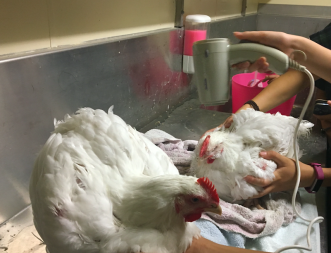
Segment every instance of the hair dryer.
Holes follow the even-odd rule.
[[[224,104],[229,100],[230,90],[229,79],[230,65],[245,61],[255,62],[260,57],[265,56],[269,64],[269,69],[279,75],[284,74],[289,67],[297,69],[300,65],[295,62],[282,52],[274,48],[254,43],[246,43],[231,45],[229,44],[229,40],[225,38],[217,38],[198,41],[193,44],[193,57],[199,97],[201,103],[207,106]]]

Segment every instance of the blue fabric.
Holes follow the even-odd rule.
[[[236,233],[230,232],[225,231],[220,229],[210,221],[202,219],[198,220],[194,222],[201,231],[201,236],[205,238],[218,244],[229,246],[237,247],[241,248],[245,248],[245,240],[246,240],[244,236]]]

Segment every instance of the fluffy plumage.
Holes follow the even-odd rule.
[[[248,184],[243,178],[248,175],[268,179],[274,179],[273,171],[278,167],[273,161],[266,160],[260,157],[259,153],[264,150],[268,151],[273,150],[281,154],[290,158],[294,158],[293,140],[294,132],[297,123],[297,119],[292,117],[282,115],[278,113],[274,115],[253,110],[254,109],[247,109],[233,115],[233,122],[230,129],[218,129],[211,133],[207,134],[200,139],[195,151],[191,166],[191,170],[192,174],[200,177],[204,176],[209,178],[214,184],[220,197],[229,202],[233,202],[239,200],[244,200],[257,194],[261,190],[259,187]],[[307,121],[302,121],[298,131],[298,136],[307,136],[313,124]]]
[[[46,244],[50,253],[71,253],[147,252],[183,252],[191,244],[193,237],[199,237],[199,230],[193,223],[185,222],[198,219],[203,211],[211,211],[220,210],[213,186],[206,178],[200,179],[188,176],[181,176],[166,154],[141,134],[129,126],[119,117],[113,114],[111,107],[107,113],[101,110],[93,110],[89,108],[79,109],[74,116],[66,115],[64,121],[55,121],[55,130],[42,149],[36,160],[30,183],[30,191],[35,227]]]

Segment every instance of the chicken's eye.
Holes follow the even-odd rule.
[[[195,203],[199,202],[199,199],[195,197],[196,198],[192,198],[191,200],[194,204]]]

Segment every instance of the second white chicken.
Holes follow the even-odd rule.
[[[275,170],[278,166],[272,161],[264,159],[259,156],[259,152],[272,150],[277,152],[286,157],[294,158],[294,153],[293,142],[294,132],[298,119],[288,116],[284,116],[278,113],[274,115],[253,110],[254,109],[247,109],[233,115],[233,122],[230,129],[221,128],[205,135],[200,139],[195,151],[191,166],[191,173],[199,177],[208,177],[214,184],[221,199],[230,202],[241,200],[245,200],[259,193],[262,189],[247,183],[243,178],[249,175],[266,179],[273,179]],[[307,121],[302,121],[298,131],[298,137],[308,135],[313,124]],[[298,150],[301,157],[302,151]]]

